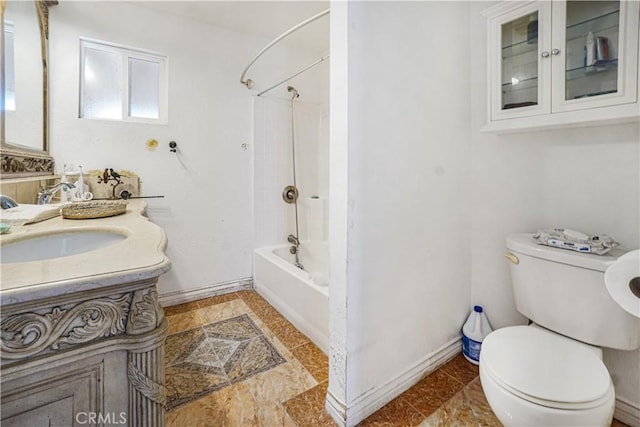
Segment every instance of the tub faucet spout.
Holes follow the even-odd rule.
[[[295,256],[295,260],[294,265],[298,268],[304,270],[304,266],[300,263],[299,258],[299,249],[300,243],[298,237],[297,237],[292,234],[291,234],[287,237],[287,241],[293,245],[290,249],[290,253],[294,255]]]

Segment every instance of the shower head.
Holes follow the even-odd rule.
[[[299,97],[299,93],[298,93],[297,89],[296,89],[292,86],[288,86],[287,88],[288,92],[292,93],[292,99],[298,98]]]

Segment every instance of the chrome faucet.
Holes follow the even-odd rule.
[[[300,243],[297,237],[292,234],[291,234],[287,237],[287,241],[292,244],[294,244],[297,248],[300,244]]]
[[[3,195],[0,194],[0,206],[2,210],[12,208],[18,206],[17,202],[10,197]]]
[[[289,252],[293,255],[295,256],[295,260],[294,265],[298,268],[304,270],[304,266],[300,263],[299,258],[299,249],[300,243],[298,237],[297,237],[292,234],[291,234],[287,237],[287,241],[293,245],[293,246],[290,247]]]
[[[47,204],[51,203],[51,201],[55,193],[60,189],[68,190],[75,187],[75,185],[71,183],[66,183],[62,182],[57,184],[52,187],[48,188],[49,189],[41,188],[41,189],[37,196],[37,204],[40,205]]]

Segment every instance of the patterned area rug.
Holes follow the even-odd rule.
[[[166,341],[165,380],[168,394],[167,399],[169,410],[204,396],[229,385],[234,384],[286,362],[247,314],[168,336]]]

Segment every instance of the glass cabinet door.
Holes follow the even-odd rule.
[[[585,98],[618,92],[618,62],[620,26],[620,1],[580,1],[568,0],[566,4],[565,69],[564,75],[565,83],[564,99],[569,100]]]
[[[636,102],[638,39],[638,18],[639,2],[613,0],[597,1],[569,0],[555,3],[553,11],[554,22],[552,47],[553,77],[553,111],[567,111],[624,104]]]
[[[500,106],[502,110],[538,105],[539,72],[538,74],[538,11],[536,10],[526,15],[505,23],[501,24],[501,101]]]
[[[488,121],[485,129],[491,131],[510,131],[516,129],[532,129],[547,126],[559,127],[569,125],[618,120],[629,121],[637,120],[640,104],[638,66],[640,35],[640,0],[541,0],[528,2],[512,1],[498,2],[482,13],[488,20]]]
[[[491,107],[492,120],[536,115],[550,112],[550,92],[549,87],[551,62],[549,57],[548,48],[543,48],[550,43],[551,33],[551,25],[550,2],[535,2],[526,4],[498,16],[491,21],[490,29]]]

